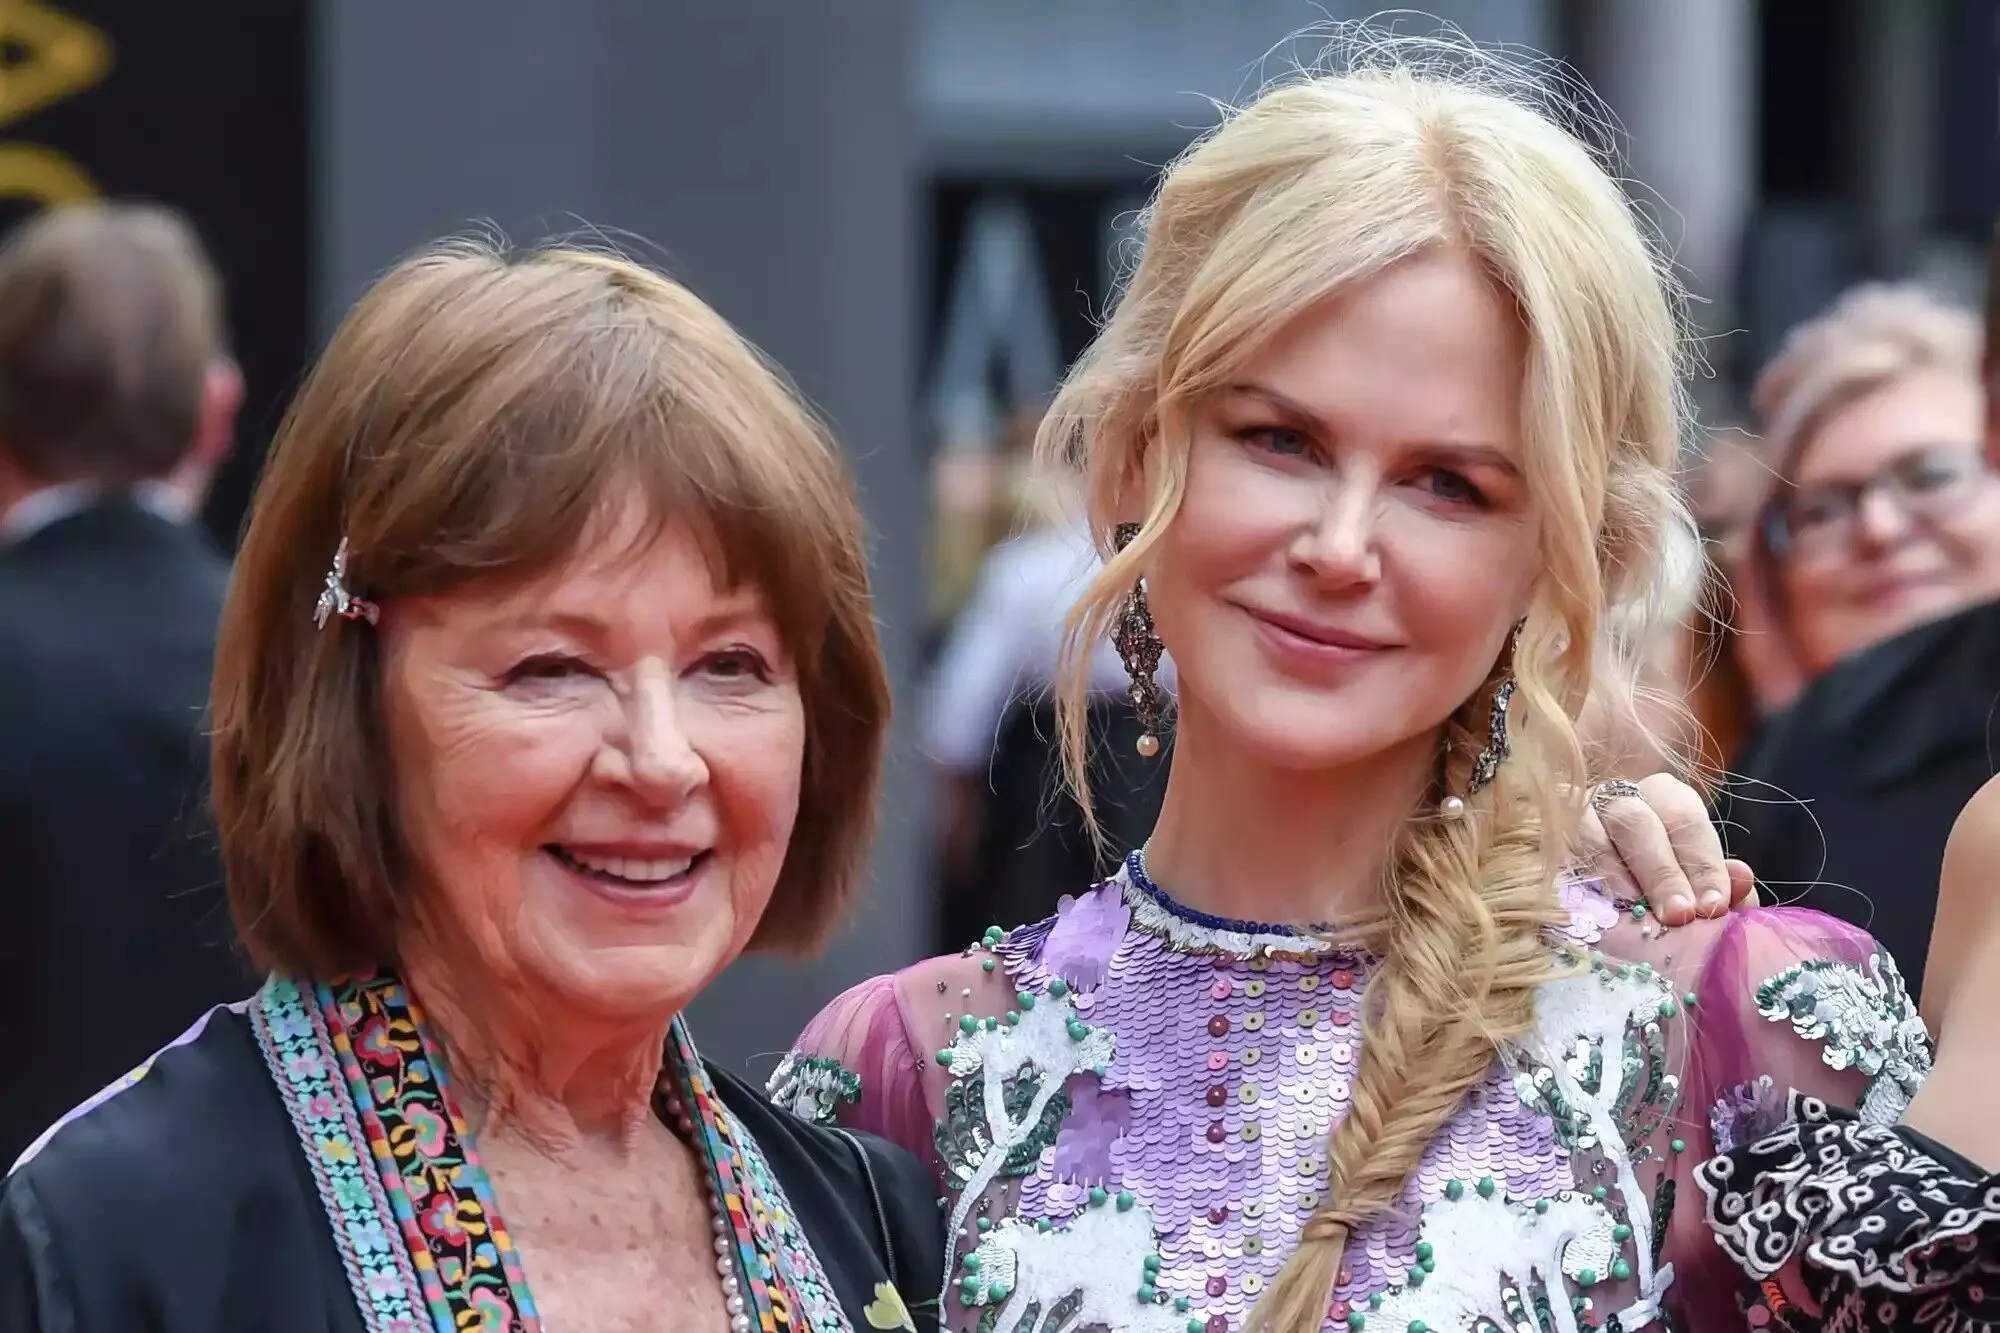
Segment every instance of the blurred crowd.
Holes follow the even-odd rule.
[[[240,393],[212,268],[184,220],[158,208],[90,205],[39,215],[0,247],[0,834],[8,892],[0,895],[0,1068],[36,1071],[0,1099],[0,1162],[58,1113],[174,1035],[188,1013],[244,992],[200,805],[206,782],[203,719],[227,559],[190,519],[230,442]],[[1945,838],[1960,807],[1993,771],[1995,699],[2000,697],[2000,427],[1995,423],[1995,323],[1912,285],[1865,285],[1795,329],[1742,396],[1743,409],[1689,445],[1683,479],[1696,527],[1678,605],[1618,632],[1644,636],[1646,734],[1594,736],[1606,774],[1679,770],[1710,795],[1731,851],[1757,869],[1767,899],[1803,902],[1872,929],[1920,986]],[[938,772],[934,836],[938,947],[1048,914],[1062,889],[1084,883],[1145,836],[1161,800],[1165,759],[1143,755],[1125,673],[1107,644],[1092,663],[1095,790],[1105,841],[1093,841],[1057,779],[1051,680],[1070,605],[1097,562],[1077,496],[1049,484],[1034,463],[1035,411],[1026,409],[987,448],[942,452],[935,462],[931,648],[919,717],[923,748]]]

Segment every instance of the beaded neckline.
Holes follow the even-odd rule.
[[[1129,852],[1121,877],[1134,928],[1163,939],[1176,948],[1189,952],[1248,956],[1303,955],[1316,957],[1336,951],[1333,943],[1321,934],[1291,926],[1224,917],[1199,911],[1178,902],[1149,877],[1143,847]]]
[[[1142,847],[1129,852],[1125,865],[1132,884],[1168,913],[1185,922],[1211,930],[1257,935],[1280,935],[1302,940],[1315,938],[1311,932],[1287,924],[1272,924],[1219,916],[1203,912],[1180,903],[1151,879],[1146,867],[1146,849]]]

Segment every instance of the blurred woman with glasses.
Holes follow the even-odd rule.
[[[1767,718],[1732,765],[1733,780],[1717,804],[1730,852],[1753,866],[1774,897],[1863,924],[1895,958],[1913,991],[1922,993],[1946,838],[1966,801],[1991,777],[2000,729],[2000,489],[1993,476],[2000,435],[1988,431],[1981,351],[2000,347],[2000,283],[1995,282],[1984,338],[1977,319],[1908,287],[1863,287],[1796,332],[1757,384],[1755,400],[1777,482],[1755,527],[1738,601],[1767,609],[1771,645],[1793,656],[1805,688],[1787,708]]]
[[[1857,650],[2000,595],[2000,491],[1980,452],[1984,413],[1980,374],[1981,332],[1977,318],[1911,287],[1870,285],[1853,290],[1821,317],[1796,329],[1756,386],[1755,401],[1778,479],[1753,534],[1752,576],[1770,601],[1778,633],[1807,680]]]

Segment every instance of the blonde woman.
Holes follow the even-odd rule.
[[[790,1087],[824,1086],[824,1105],[928,1155],[945,1188],[944,1327],[1012,1333],[1650,1328],[1673,1313],[1700,1330],[1782,1321],[1823,1294],[1782,1251],[1759,1288],[1729,1258],[1781,1251],[1737,1197],[1765,1179],[1711,1168],[1706,1207],[1696,1165],[1740,1138],[1781,1126],[1791,1088],[1893,1119],[1929,1062],[1920,1022],[1867,937],[1812,915],[1757,909],[1675,930],[1561,875],[1587,804],[1577,725],[1609,614],[1652,597],[1679,514],[1669,473],[1681,424],[1670,286],[1615,181],[1589,150],[1532,106],[1389,54],[1362,68],[1277,86],[1189,151],[1164,177],[1123,302],[1055,400],[1041,439],[1048,455],[1081,468],[1105,567],[1076,614],[1072,664],[1105,632],[1121,646],[1141,700],[1163,646],[1179,667],[1176,736],[1163,813],[1147,847],[1052,918],[856,988],[817,1018],[784,1071]],[[1081,768],[1072,675],[1068,762]]]

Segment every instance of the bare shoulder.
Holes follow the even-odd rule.
[[[2000,857],[2000,776],[1988,781],[1968,802],[1955,822],[1947,846],[1944,872],[1950,877],[1956,864],[1961,873],[1977,868],[1983,872],[1995,863],[1994,858]]]
[[[1925,971],[1923,1011],[1934,1027],[1942,1023],[1945,1007],[1975,959],[1992,956],[2000,946],[1995,927],[2000,927],[2000,904],[1992,886],[2000,860],[2000,777],[1984,785],[1961,811],[1948,840],[1943,861],[1936,916]]]

